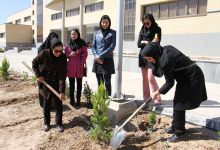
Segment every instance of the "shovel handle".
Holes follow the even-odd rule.
[[[140,106],[128,119],[119,127],[116,133],[122,129],[135,115],[147,104],[153,99],[150,98]]]
[[[78,116],[82,117],[85,122],[90,125],[91,124],[86,117],[85,117],[77,112],[77,110],[65,100],[62,100],[65,104],[66,105],[72,110],[75,111]],[[58,92],[52,88],[49,84],[44,81],[41,81],[41,83],[42,83],[50,90],[60,99],[60,96]],[[35,74],[33,70],[26,62],[22,61],[23,64],[34,74]]]

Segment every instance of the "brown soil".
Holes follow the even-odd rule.
[[[57,131],[54,118],[55,118],[55,113],[51,112],[51,117],[52,129],[48,132],[43,132],[43,114],[38,102],[38,96],[36,84],[31,81],[25,81],[18,75],[12,74],[7,82],[0,79],[0,133],[1,136],[0,141],[0,149],[23,149],[21,150],[30,149],[47,149],[51,150],[58,149],[58,150],[65,149],[88,150],[111,150],[110,145],[96,142],[91,140],[87,131],[86,130],[88,126],[84,123],[82,119],[77,116],[76,113],[64,106],[63,121],[65,130],[62,134]],[[169,137],[170,135],[165,134],[163,130],[164,128],[169,126],[172,120],[173,119],[165,116],[157,116],[158,121],[155,126],[158,130],[151,133],[147,131],[147,112],[143,110],[124,127],[127,132],[126,137],[119,149],[124,150],[158,149],[166,150],[167,149],[175,150],[184,149],[215,150],[220,149],[220,142],[217,141],[219,137],[216,132],[202,127],[190,124],[185,125],[188,129],[185,137],[181,141],[174,143],[170,143],[165,141],[161,142],[155,142],[162,137]],[[92,110],[82,106],[78,111],[88,117],[92,116]]]

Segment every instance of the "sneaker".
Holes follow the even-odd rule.
[[[47,132],[50,130],[50,125],[45,125],[44,127],[44,131]]]
[[[171,127],[167,128],[165,128],[164,131],[168,134],[174,134],[175,133],[175,129]]]
[[[176,142],[180,141],[183,137],[183,134],[180,135],[174,134],[166,140],[169,142]]]
[[[60,133],[64,132],[64,130],[63,126],[58,126],[57,128]]]

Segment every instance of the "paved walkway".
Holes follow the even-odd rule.
[[[206,83],[206,85],[208,96],[208,100],[203,103],[202,104],[199,108],[193,110],[187,111],[186,118],[187,121],[213,129],[218,130],[220,130],[220,84]],[[142,100],[142,77],[140,73],[138,73],[123,71],[122,74],[122,93],[139,100]],[[31,65],[32,60],[36,55],[37,54],[30,51],[18,53],[12,52],[8,52],[4,53],[0,53],[0,61],[1,63],[3,57],[6,56],[10,63],[11,67],[12,68],[17,71],[21,72],[25,71],[30,73],[28,74],[31,75],[31,73],[23,66],[21,62],[24,61]],[[162,104],[163,102],[162,108],[160,108],[161,113],[170,116],[172,116],[172,101],[174,93],[175,87],[175,85],[166,95],[162,95]],[[88,77],[84,78],[83,82],[87,81],[90,86],[94,91],[97,87],[96,79],[95,74],[91,72],[91,67],[88,67]],[[164,78],[159,78],[157,79],[159,86],[163,85],[164,81]],[[115,81],[115,77],[113,74],[112,79],[112,86],[113,92],[114,94]]]

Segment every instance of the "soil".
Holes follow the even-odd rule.
[[[59,133],[56,128],[55,121],[55,112],[51,112],[51,121],[52,129],[48,132],[43,132],[43,116],[42,109],[39,105],[38,98],[38,89],[35,83],[31,80],[25,81],[22,77],[15,73],[11,73],[7,82],[0,79],[0,136],[1,134],[0,143],[0,149],[9,150],[16,149],[27,150],[31,149],[44,150],[44,149],[51,150],[57,149],[60,150],[64,149],[85,150],[111,150],[110,144],[95,142],[90,139],[89,134],[86,130],[88,127],[81,118],[77,116],[75,112],[64,106],[63,118],[63,122],[65,130],[63,133]],[[190,150],[188,149],[196,150],[194,149],[203,150],[215,150],[220,149],[220,142],[217,141],[219,137],[215,131],[200,127],[195,125],[189,124],[186,125],[187,133],[181,141],[174,143],[170,143],[166,141],[162,141],[156,142],[162,137],[169,137],[170,135],[164,133],[164,128],[170,126],[172,119],[166,116],[157,115],[157,124],[153,127],[158,130],[153,132],[147,130],[148,125],[147,122],[147,112],[144,109],[125,126],[126,133],[126,137],[119,149],[122,150],[130,150],[155,149],[164,150],[168,149],[175,150],[183,149]],[[85,101],[80,108],[76,110],[89,118],[92,114],[92,109],[85,108]]]

